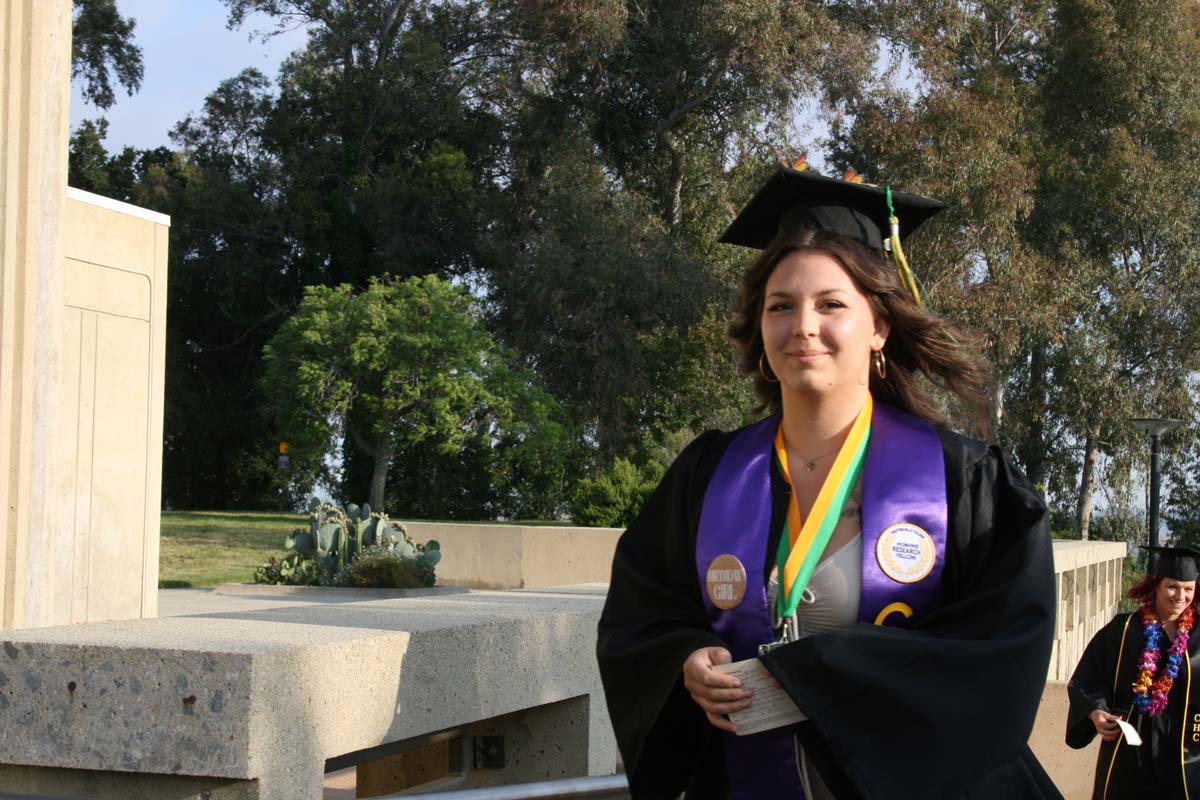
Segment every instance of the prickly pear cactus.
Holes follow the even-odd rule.
[[[360,528],[360,538],[362,546],[367,547],[374,545],[377,539],[377,531],[380,520],[376,517],[372,516],[361,521]]]
[[[430,540],[425,543],[421,552],[417,555],[417,559],[425,563],[431,568],[435,567],[441,560],[440,543],[436,540]]]
[[[434,568],[441,560],[440,544],[434,539],[420,545],[412,540],[400,524],[389,519],[385,513],[372,511],[368,504],[348,505],[343,509],[314,499],[308,504],[309,528],[295,530],[287,538],[285,546],[290,552],[281,559],[272,558],[255,571],[255,582],[303,585],[375,586],[404,588],[418,586],[432,586],[435,579]]]

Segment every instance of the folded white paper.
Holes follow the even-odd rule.
[[[807,719],[806,715],[801,711],[765,668],[758,658],[713,667],[716,671],[735,675],[741,682],[742,686],[753,690],[752,703],[749,708],[729,714],[729,718],[737,727],[736,735],[743,736],[796,723]]]
[[[1117,724],[1124,735],[1126,743],[1133,746],[1140,746],[1142,741],[1136,729],[1129,723],[1123,720],[1116,720]]]

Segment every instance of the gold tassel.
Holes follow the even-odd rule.
[[[909,266],[901,244],[899,220],[895,213],[890,185],[886,185],[886,202],[889,215],[890,237],[885,248],[895,265],[902,284],[912,297],[919,307],[924,307],[922,296],[915,276]]]
[[[923,307],[923,301],[917,281],[908,263],[901,244],[899,230],[899,219],[892,215],[889,219],[891,231],[889,250],[901,281],[904,286],[909,292],[918,306]]]

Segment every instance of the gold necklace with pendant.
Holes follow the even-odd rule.
[[[826,453],[810,459],[806,458],[800,454],[795,452],[789,454],[799,456],[798,460],[801,461],[806,472],[814,472],[817,462],[837,453],[842,448],[838,447]]]

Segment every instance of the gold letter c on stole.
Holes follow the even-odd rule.
[[[897,601],[889,604],[881,610],[874,620],[874,624],[878,626],[882,626],[886,618],[894,613],[899,613],[906,618],[913,616],[913,611],[911,607],[905,603]]]

